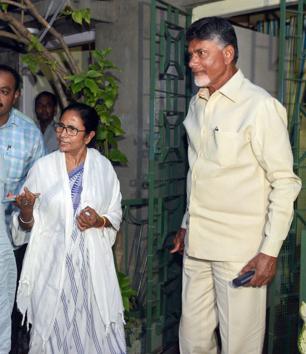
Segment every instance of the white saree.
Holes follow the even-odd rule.
[[[91,345],[86,337],[86,344],[77,347],[68,346],[54,349],[54,345],[60,336],[56,337],[57,323],[65,320],[65,316],[60,314],[63,303],[63,289],[67,287],[67,255],[74,254],[75,245],[72,238],[74,227],[74,213],[68,176],[66,168],[64,153],[57,151],[38,160],[29,172],[25,185],[30,191],[41,194],[34,206],[34,216],[35,222],[31,232],[29,243],[25,257],[17,295],[17,304],[23,315],[27,314],[27,321],[32,324],[30,354],[57,353],[61,352],[72,354],[80,353],[89,354],[93,353]],[[105,354],[111,353],[120,354],[125,353],[125,345],[123,327],[123,307],[113,259],[112,248],[121,220],[121,198],[119,182],[111,163],[97,151],[93,149],[88,149],[84,166],[80,210],[88,206],[96,210],[98,214],[106,216],[110,221],[114,228],[88,229],[82,233],[82,246],[86,251],[86,258],[89,280],[81,292],[81,285],[77,285],[84,299],[68,306],[68,311],[72,305],[76,313],[80,302],[92,301],[91,306],[96,317],[94,334],[104,343],[101,352]],[[13,217],[13,237],[19,244],[26,234],[19,229],[17,215]],[[80,331],[89,331],[82,319],[78,314],[76,321]],[[75,264],[79,263],[77,253],[75,257]]]

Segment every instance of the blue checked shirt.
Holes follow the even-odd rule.
[[[24,182],[28,171],[36,160],[45,155],[45,148],[42,135],[39,129],[31,119],[19,111],[13,108],[8,119],[7,123],[0,127],[0,153],[4,158],[7,170],[6,184],[4,190],[4,196],[9,192],[14,194],[19,193],[20,189]],[[10,214],[11,210],[11,204],[7,203],[6,214]]]

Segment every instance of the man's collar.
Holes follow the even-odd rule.
[[[221,87],[218,91],[225,96],[234,102],[236,102],[239,100],[239,96],[242,83],[244,79],[244,75],[240,69],[238,69],[238,71]]]
[[[216,90],[229,99],[234,102],[237,102],[239,99],[239,95],[241,86],[244,79],[244,75],[240,69],[238,69],[238,71],[220,88]],[[197,97],[203,99],[208,100],[210,96],[208,88],[200,88],[197,94]]]
[[[2,128],[4,127],[8,127],[14,125],[18,125],[18,121],[17,123],[16,118],[14,113],[15,109],[13,108],[12,108],[9,114],[9,117],[6,123],[1,126]]]
[[[207,101],[208,100],[210,96],[208,88],[201,87],[198,92],[197,95],[199,98],[204,99]]]

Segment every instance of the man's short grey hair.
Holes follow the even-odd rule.
[[[234,58],[233,60],[235,64],[239,58],[239,53],[236,34],[234,29],[231,23],[227,20],[223,18],[213,16],[215,17],[208,17],[202,18],[198,20],[191,24],[186,33],[186,39],[188,43],[194,39],[201,40],[215,40],[224,46],[231,45],[234,49]]]

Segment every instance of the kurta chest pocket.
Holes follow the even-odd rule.
[[[213,131],[209,131],[206,142],[206,155],[208,159],[217,163],[223,167],[227,167],[238,163],[239,153],[241,149],[242,149],[246,142],[242,133],[236,132],[221,131],[220,129],[216,128]]]

